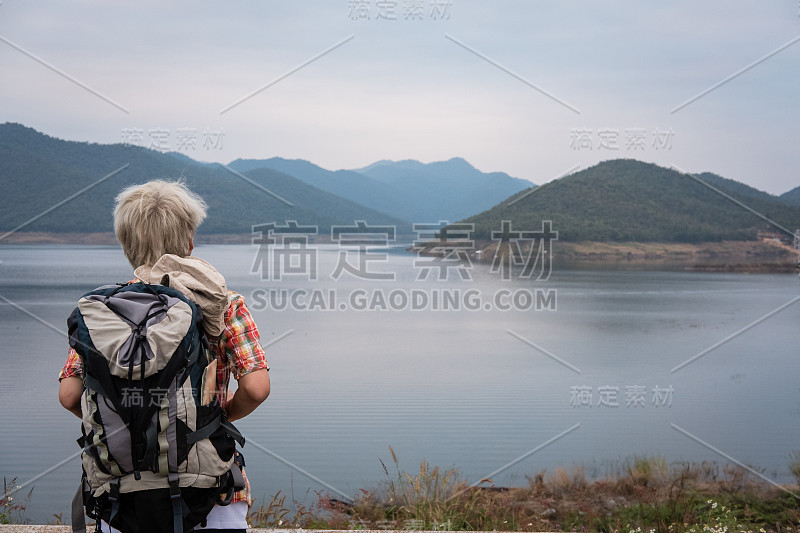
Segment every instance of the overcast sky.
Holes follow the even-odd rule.
[[[19,122],[59,138],[106,143],[126,141],[184,152],[197,160],[227,162],[237,158],[303,158],[329,169],[359,168],[381,159],[435,161],[461,156],[483,171],[501,171],[539,183],[607,159],[634,158],[694,172],[711,171],[778,195],[799,185],[800,141],[800,1],[796,0],[576,1],[380,0],[291,0],[255,2],[136,2],[1,0],[0,5],[0,121]]]

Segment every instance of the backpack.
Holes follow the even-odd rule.
[[[82,358],[84,387],[81,400],[82,420],[82,486],[73,504],[73,527],[76,531],[75,507],[80,505],[80,523],[83,519],[83,507],[99,526],[101,520],[124,532],[189,530],[203,522],[214,504],[228,505],[235,491],[244,488],[240,456],[235,450],[236,441],[243,447],[245,439],[227,419],[216,396],[216,359],[208,350],[208,342],[202,328],[202,309],[179,291],[164,285],[135,282],[103,286],[83,295],[68,320],[69,344]]]

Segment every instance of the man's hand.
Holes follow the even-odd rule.
[[[81,407],[81,401],[83,382],[81,378],[77,377],[68,377],[61,379],[59,387],[59,401],[62,406],[74,414],[79,418],[82,418]]]
[[[244,375],[238,380],[238,388],[234,395],[228,401],[225,407],[229,421],[234,421],[240,419],[249,414],[269,396],[270,390],[270,384],[269,373],[267,369],[260,369]]]

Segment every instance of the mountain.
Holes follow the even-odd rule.
[[[381,160],[357,171],[372,178],[386,183],[390,183],[406,176],[425,171],[425,164],[415,160],[404,160],[395,162],[390,160]]]
[[[735,196],[740,201],[760,200],[770,202],[777,200],[784,200],[780,197],[777,197],[766,192],[759,190],[737,181],[719,176],[713,173],[707,172],[694,174],[706,183]]]
[[[775,227],[728,199],[688,176],[673,170],[633,160],[614,160],[605,162],[531,190],[515,194],[492,208],[465,220],[476,225],[475,238],[491,240],[491,232],[500,230],[503,220],[512,220],[512,229],[528,231],[541,229],[543,220],[550,220],[561,241],[706,242],[728,240],[756,240],[759,231],[779,232]],[[710,174],[700,174],[699,178],[788,229],[800,228],[800,208],[788,205],[781,199],[734,181]]]
[[[59,140],[18,124],[0,124],[0,175],[3,185],[3,194],[0,198],[0,230],[9,231],[26,222],[23,231],[66,232],[112,232],[112,210],[116,194],[126,186],[156,178],[183,178],[189,187],[203,197],[209,205],[207,218],[198,230],[198,234],[251,234],[253,225],[275,222],[282,225],[287,220],[295,220],[302,225],[318,225],[320,235],[329,234],[331,224],[353,225],[355,220],[365,220],[370,224],[395,225],[402,234],[410,231],[408,224],[401,220],[321,190],[284,173],[264,168],[243,173],[242,177],[218,164],[198,163],[185,156],[178,157],[139,147],[94,144]],[[289,205],[273,195],[281,196]]]
[[[306,161],[275,158],[266,160],[236,160],[232,170],[215,163],[199,163],[186,156],[117,144],[107,145],[59,140],[18,124],[0,124],[0,178],[4,189],[0,199],[0,234],[24,225],[22,230],[64,233],[112,232],[113,199],[123,187],[157,178],[181,178],[209,204],[208,217],[198,230],[198,234],[236,234],[249,239],[253,225],[294,220],[303,225],[317,225],[319,235],[329,234],[331,225],[353,225],[355,220],[366,220],[369,224],[397,226],[398,234],[411,234],[409,221],[465,220],[476,224],[475,238],[491,239],[491,232],[499,230],[503,220],[510,220],[516,230],[539,230],[543,220],[551,220],[562,241],[588,241],[691,242],[758,239],[758,233],[779,231],[767,222],[689,176],[662,167],[633,160],[610,160],[532,190],[529,183],[501,173],[484,174],[462,159],[426,164],[411,160],[398,162],[380,161],[358,171],[328,171]],[[735,181],[705,172],[697,177],[791,231],[800,227],[799,188],[777,197]],[[486,200],[502,192],[503,196],[486,207]],[[485,205],[467,213],[469,206]]]
[[[329,171],[307,161],[273,158],[264,160],[237,160],[230,163],[231,168],[243,171],[261,167],[274,169],[291,175],[316,187],[402,219],[417,222],[436,222],[440,220],[454,221],[487,209],[511,194],[530,187],[530,182],[512,177],[504,173],[483,173],[461,158],[427,164],[412,160],[396,162],[382,160],[362,169]]]
[[[404,220],[410,220],[406,206],[398,198],[400,192],[392,187],[374,180],[359,173],[345,170],[330,171],[304,160],[290,160],[277,157],[265,160],[245,159],[238,159],[230,163],[229,167],[241,172],[247,172],[255,169],[268,168],[290,175],[304,182],[317,188],[361,204]]]
[[[780,198],[786,202],[792,205],[800,206],[800,186],[799,186],[781,195]]]
[[[531,182],[510,176],[501,172],[485,173],[478,170],[462,158],[453,158],[447,161],[424,164],[413,160],[407,160],[398,162],[384,161],[371,165],[360,172],[365,175],[388,184],[401,191],[417,210],[418,221],[457,220],[484,210],[512,194],[532,187]]]

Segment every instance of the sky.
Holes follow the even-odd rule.
[[[800,0],[747,1],[539,0],[514,1],[440,0],[325,0],[242,2],[137,2],[1,0],[0,9],[0,122],[19,122],[61,139],[106,143],[124,142],[184,153],[197,160],[227,163],[237,158],[299,157],[331,170],[360,168],[382,159],[433,162],[461,156],[484,172],[501,171],[540,184],[608,159],[633,158],[689,172],[713,172],[777,195],[799,186],[800,138]]]

